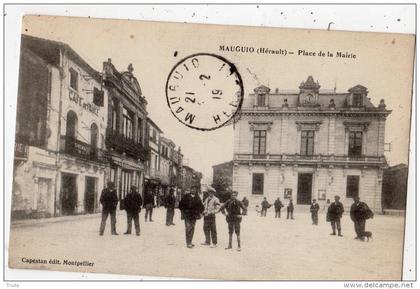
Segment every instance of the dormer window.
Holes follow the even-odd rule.
[[[258,94],[257,97],[257,106],[262,107],[260,106],[265,106],[265,94]]]
[[[365,97],[366,97],[368,93],[367,88],[361,85],[356,85],[358,86],[353,87],[348,90],[350,92],[349,101],[352,107],[361,107],[365,105],[364,103]]]
[[[363,106],[363,95],[360,93],[357,93],[353,94],[353,106],[354,106],[358,107]]]
[[[255,97],[255,99],[254,106],[259,107],[263,107],[268,106],[268,97],[270,90],[271,89],[263,85],[260,86],[254,89]]]

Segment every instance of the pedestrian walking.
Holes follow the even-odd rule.
[[[232,240],[234,231],[237,237],[237,242],[238,246],[236,250],[241,251],[240,228],[240,224],[242,220],[242,214],[241,210],[244,210],[244,206],[237,198],[238,193],[236,191],[232,191],[230,199],[225,202],[220,208],[219,211],[222,211],[223,214],[226,215],[226,220],[228,224],[229,242],[228,246],[224,249],[232,249]]]
[[[283,204],[280,200],[280,198],[277,198],[275,202],[274,201],[275,214],[275,218],[281,218],[281,208],[285,206]]]
[[[169,193],[166,197],[165,201],[166,213],[166,226],[168,226],[175,225],[173,221],[174,215],[175,206],[176,202],[176,198],[174,194],[174,190],[172,187],[169,191]]]
[[[141,210],[142,202],[142,198],[140,194],[137,190],[136,186],[132,185],[130,189],[130,191],[124,199],[124,207],[126,211],[127,217],[127,231],[123,234],[131,234],[132,224],[133,219],[134,221],[135,228],[136,232],[137,237],[138,236],[140,235],[140,231],[139,214]]]
[[[318,225],[318,212],[320,208],[318,203],[316,199],[313,199],[310,209],[312,221],[312,225]]]
[[[340,201],[339,202],[340,198],[337,194],[334,198],[334,200],[328,208],[327,215],[327,222],[331,222],[331,226],[333,231],[330,235],[336,235],[336,229],[338,232],[338,236],[340,237],[344,236],[341,233],[341,222],[342,214],[344,213],[344,209],[343,205]]]
[[[245,209],[244,209],[242,214],[245,215],[247,215],[247,209],[249,205],[249,201],[245,196],[242,201],[242,205],[243,204]]]
[[[266,198],[265,196],[261,204],[261,217],[266,217],[267,209],[271,207],[271,203],[270,205]]]
[[[355,229],[356,235],[355,239],[360,239],[358,240],[364,241],[365,237],[369,238],[368,239],[372,237],[372,233],[370,232],[366,232],[365,230],[366,220],[372,218],[373,218],[373,213],[366,203],[360,201],[360,198],[357,196],[353,198],[354,202],[351,207],[350,212],[351,219],[354,223],[354,227]]]
[[[108,215],[110,215],[111,221],[111,235],[119,235],[116,231],[116,210],[118,202],[118,198],[117,193],[114,187],[114,182],[108,182],[107,187],[101,191],[100,202],[102,205],[102,217],[100,226],[99,235],[102,236],[104,232]]]
[[[289,203],[287,206],[287,218],[288,220],[290,216],[290,219],[294,219],[293,215],[294,207],[293,200],[291,199],[290,198]]]
[[[200,218],[204,210],[203,204],[195,189],[189,191],[187,190],[185,195],[181,199],[179,204],[179,208],[181,212],[181,218],[184,220],[185,224],[186,240],[186,244],[188,248],[193,248],[195,244],[192,244],[193,237],[195,228],[196,220]]]
[[[149,216],[149,222],[153,222],[152,216],[153,212],[153,208],[155,207],[155,199],[150,187],[146,189],[144,196],[144,200],[143,205],[145,209],[145,221],[146,223]]]
[[[209,246],[210,244],[212,248],[217,248],[217,240],[216,217],[216,213],[220,207],[220,203],[218,199],[215,195],[216,192],[214,188],[208,187],[207,197],[204,202],[203,223],[203,228],[205,236],[205,242],[201,245]]]

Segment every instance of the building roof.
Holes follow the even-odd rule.
[[[147,119],[148,123],[149,123],[156,129],[161,133],[163,133],[163,132],[155,122],[149,117],[147,117]]]
[[[176,144],[170,139],[165,137],[161,137],[161,141],[162,141],[166,143],[174,148],[176,147]]]
[[[226,162],[220,163],[212,166],[213,168],[222,166],[233,165],[233,161],[228,161]]]
[[[51,64],[56,66],[60,66],[60,52],[63,52],[77,64],[98,81],[101,82],[101,76],[99,72],[93,68],[74,50],[67,44],[63,42],[55,41],[47,39],[22,34],[21,39],[21,47],[26,48],[32,51],[46,61]]]

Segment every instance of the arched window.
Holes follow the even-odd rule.
[[[76,114],[74,111],[70,111],[67,113],[66,132],[66,137],[74,140],[76,139],[77,129],[78,119]]]

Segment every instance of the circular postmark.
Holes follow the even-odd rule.
[[[244,92],[242,79],[235,65],[224,58],[218,55],[206,53],[198,53],[184,58],[177,63],[172,69],[168,76],[166,84],[166,95],[168,105],[173,115],[183,124],[191,128],[206,131],[217,129],[228,123],[240,110],[242,104]]]

